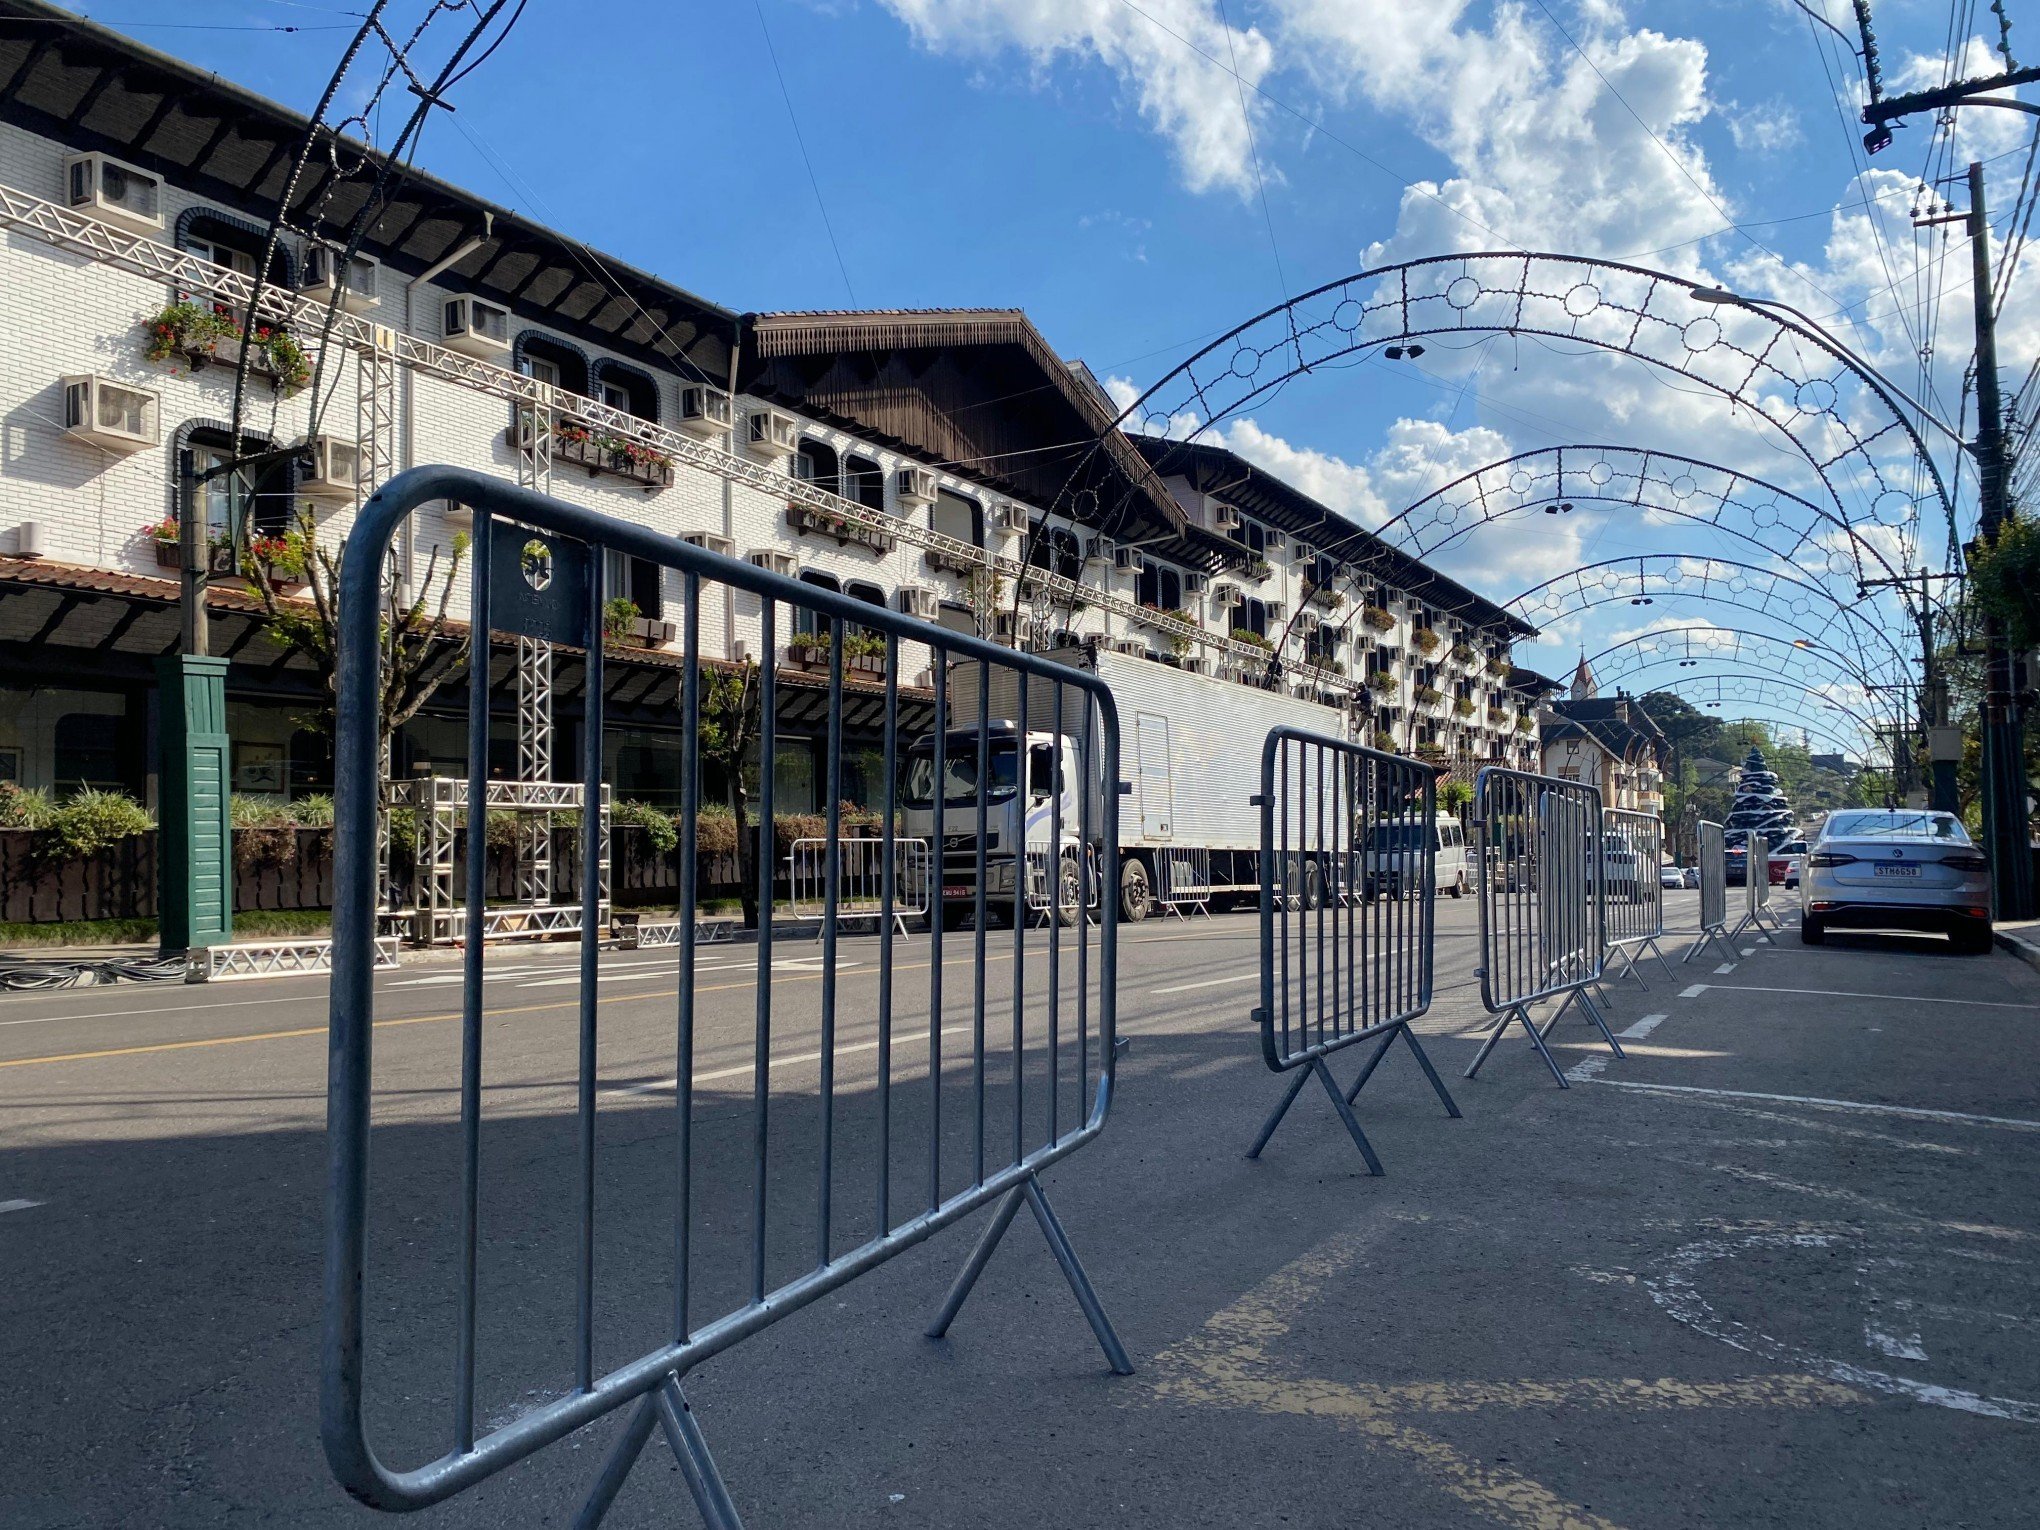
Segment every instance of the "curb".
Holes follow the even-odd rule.
[[[1996,945],[2035,969],[2040,971],[2040,927],[2027,927],[2015,933],[2002,927],[1994,931]]]

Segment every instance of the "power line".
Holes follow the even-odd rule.
[[[852,306],[859,305],[812,161],[805,142],[764,13],[762,0],[754,0],[754,7],[794,135],[841,275]]]
[[[1231,62],[1229,70],[1235,85],[1254,174],[1257,191],[1278,276],[1280,295],[1287,302],[1292,290],[1287,279],[1273,222],[1245,91],[1245,83],[1238,71],[1236,50],[1224,0],[1219,0],[1219,14]]]

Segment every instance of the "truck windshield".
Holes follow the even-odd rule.
[[[1377,824],[1370,832],[1368,846],[1372,851],[1417,851],[1423,847],[1422,825],[1415,823]]]
[[[944,805],[975,804],[979,791],[979,762],[975,738],[966,743],[951,739],[945,761]],[[924,808],[934,805],[935,763],[932,745],[917,745],[909,756],[901,793],[906,806]],[[989,801],[997,801],[1012,797],[1017,781],[1017,749],[1011,740],[993,742],[990,758]]]

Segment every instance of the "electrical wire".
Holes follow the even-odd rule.
[[[762,0],[754,0],[754,7],[772,66],[788,116],[832,250],[852,306],[858,306],[855,292],[812,160],[805,142],[765,16]]]
[[[0,952],[0,989],[37,991],[110,984],[121,981],[148,982],[182,981],[186,970],[182,958],[115,958],[53,961]]]

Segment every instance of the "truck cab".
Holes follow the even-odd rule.
[[[1029,910],[1047,910],[1051,885],[1059,888],[1055,903],[1065,922],[1073,924],[1085,900],[1084,812],[1079,794],[1085,777],[1076,740],[1043,732],[1023,733],[1012,720],[992,720],[981,737],[977,726],[950,729],[941,742],[943,786],[937,802],[937,741],[932,735],[914,742],[907,753],[900,793],[905,836],[927,840],[938,875],[936,895],[944,928],[958,928],[977,907],[980,821],[987,917],[1010,918],[1014,908],[1016,862],[1024,866],[1023,895]],[[1101,830],[1095,806],[1088,826],[1095,838]]]

